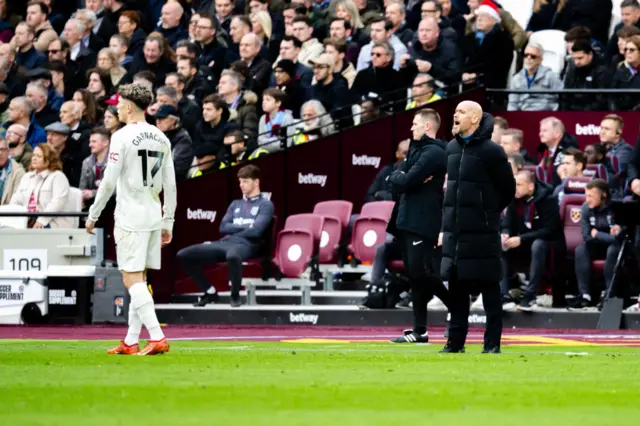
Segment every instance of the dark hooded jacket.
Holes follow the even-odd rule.
[[[540,239],[546,241],[564,240],[563,228],[559,213],[557,197],[553,195],[553,191],[552,187],[546,184],[536,181],[533,195],[527,199],[516,199],[508,206],[504,221],[505,227],[503,233],[513,236],[520,236],[522,244],[532,244],[534,240]]]
[[[478,128],[466,141],[459,135],[448,143],[446,150],[448,179],[443,208],[443,257],[441,267],[442,279],[451,279],[453,268],[457,267],[457,278],[464,280],[499,281],[501,277],[501,268],[500,255],[502,250],[500,233],[501,229],[501,213],[515,197],[515,181],[505,153],[499,146],[491,141],[494,125],[494,119],[490,114],[484,113]]]
[[[178,127],[165,133],[165,134],[171,143],[172,149],[172,155],[174,162],[174,167],[176,176],[176,180],[182,180],[186,178],[194,157],[191,137],[186,130],[179,126]]]
[[[401,195],[397,204],[397,217],[393,214],[389,231],[393,230],[393,224],[399,231],[405,231],[422,236],[435,243],[441,227],[442,215],[443,188],[446,170],[445,142],[425,136],[418,140],[412,140],[405,161],[395,170],[391,174],[388,179],[394,191]],[[433,178],[425,183],[425,181],[429,176]]]

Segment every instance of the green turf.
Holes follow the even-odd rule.
[[[414,346],[362,343],[341,344],[172,342],[171,353],[155,357],[107,356],[104,350],[111,342],[50,342],[0,341],[0,418],[4,425],[203,425],[425,425],[594,425],[633,424],[640,416],[640,349],[604,347],[505,347],[503,355],[480,355],[478,346],[469,346],[467,354],[438,354],[441,345]]]

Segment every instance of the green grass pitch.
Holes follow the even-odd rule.
[[[640,418],[640,352],[635,348],[596,346],[563,347],[525,346],[504,346],[502,355],[482,355],[478,345],[468,345],[466,354],[437,354],[442,345],[405,346],[381,343],[315,344],[296,343],[173,341],[170,353],[155,357],[107,356],[106,350],[114,341],[31,341],[3,340],[0,344],[0,417],[2,425],[232,425],[266,426],[311,425],[598,425],[632,425]]]

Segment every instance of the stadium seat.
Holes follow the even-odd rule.
[[[559,75],[562,71],[564,67],[567,50],[564,31],[554,30],[544,30],[535,32],[530,36],[529,43],[536,43],[544,47],[544,51],[542,65],[548,67],[553,71]],[[518,0],[519,4],[522,0]]]
[[[592,178],[590,177],[584,176],[582,177],[570,177],[565,180],[564,189],[564,194],[584,194],[587,185]]]
[[[374,261],[376,247],[385,242],[387,225],[392,213],[394,202],[388,201],[380,201],[376,202],[366,203],[363,207],[359,218],[354,222],[351,243],[349,248],[355,259],[364,263],[370,263]]]
[[[374,201],[376,202],[365,203],[362,208],[360,215],[365,216],[373,217],[383,219],[387,222],[390,218],[395,204],[393,201]]]
[[[611,165],[613,169],[616,174],[620,174],[621,172],[621,168],[619,160],[617,156],[613,156],[609,154],[605,157],[609,160]]]
[[[26,229],[28,222],[28,217],[12,217],[0,216],[0,228]],[[0,205],[0,212],[9,213],[25,213],[28,211],[27,207],[22,206],[18,205],[13,205],[10,204],[6,205]]]
[[[387,269],[392,272],[400,273],[404,271],[404,262],[401,260],[391,260],[387,265]]]
[[[499,2],[503,9],[511,14],[515,21],[518,22],[523,29],[526,29],[529,21],[533,13],[534,0],[500,0]]]
[[[581,232],[581,207],[585,200],[585,196],[580,194],[567,194],[562,198],[560,206],[560,214],[563,224],[566,245],[568,254],[573,257],[576,247],[584,242]]]
[[[584,170],[583,174],[591,178],[604,179],[602,180],[608,181],[609,176],[608,175],[606,168],[603,164],[588,164]]]
[[[610,23],[609,34],[610,38],[612,36],[616,25],[620,23],[622,19],[621,18],[621,11],[620,6],[623,1],[624,0],[612,0],[612,14]]]
[[[83,203],[82,192],[79,188],[71,187],[69,189],[67,203],[64,209],[68,212],[81,212]],[[72,218],[73,222],[72,228],[78,228],[80,224],[80,221],[79,217]]]
[[[522,170],[527,170],[535,174],[537,180],[541,182],[548,183],[546,170],[541,166],[539,165],[525,165]]]
[[[331,200],[317,203],[314,207],[313,212],[315,214],[325,214],[337,217],[340,221],[343,229],[348,227],[353,208],[353,203],[342,200]]]
[[[283,276],[290,278],[298,277],[306,270],[309,265],[318,254],[324,220],[323,216],[312,214],[299,214],[288,217],[285,223],[284,229],[278,235],[275,256],[273,260],[274,264],[278,267]]]
[[[342,238],[342,233],[343,227],[340,219],[336,216],[326,214],[319,214],[324,219],[319,248],[319,256],[318,260],[320,264],[336,263],[338,256],[338,250],[340,242]]]

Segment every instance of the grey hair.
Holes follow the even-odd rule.
[[[71,18],[68,22],[67,20],[67,24],[72,23],[70,24],[75,24],[75,27],[76,31],[83,35],[86,30],[86,28],[83,22],[77,18]]]
[[[86,20],[90,22],[92,26],[94,26],[97,20],[97,16],[96,16],[95,12],[92,11],[87,9],[81,9],[76,12],[73,16],[78,19],[79,16],[83,16]]]
[[[256,34],[252,32],[249,32],[242,37],[249,37],[253,39],[255,45],[259,47],[263,46],[263,42],[260,37]]]
[[[394,58],[395,54],[395,52],[393,46],[388,42],[375,42],[373,45],[371,50],[376,47],[383,47],[385,50],[386,54]]]
[[[171,86],[166,85],[158,88],[156,94],[156,98],[161,95],[165,95],[169,97],[172,100],[178,101],[178,94],[176,89]]]
[[[34,108],[33,104],[30,102],[26,96],[21,96],[13,99],[12,102],[16,102],[16,103],[23,112],[29,117],[32,115]]]
[[[31,82],[27,85],[27,89],[31,88],[39,90],[43,96],[47,99],[48,91],[40,82],[34,81],[35,82]]]
[[[529,42],[526,47],[529,47],[537,49],[541,57],[545,56],[544,55],[544,49],[542,45],[538,43],[534,42]]]
[[[547,117],[540,121],[540,124],[549,123],[553,129],[562,134],[566,133],[565,132],[565,127],[562,121],[555,117],[551,116],[552,117]]]
[[[240,76],[237,72],[230,70],[224,70],[221,74],[221,78],[224,76],[229,76],[234,82],[237,85],[238,89],[241,89],[242,85],[241,77]]]
[[[71,111],[73,115],[79,118],[80,116],[81,118],[81,110],[77,103],[73,101],[67,101],[63,103],[62,106],[67,105],[71,105],[72,109]]]
[[[326,109],[320,101],[312,99],[304,103],[301,108],[301,112],[300,116],[302,117],[305,107],[310,107],[314,108],[318,117],[318,128],[320,128],[322,135],[325,136],[330,134],[335,133],[335,127],[331,115],[327,113]],[[304,119],[300,121],[304,124]]]

